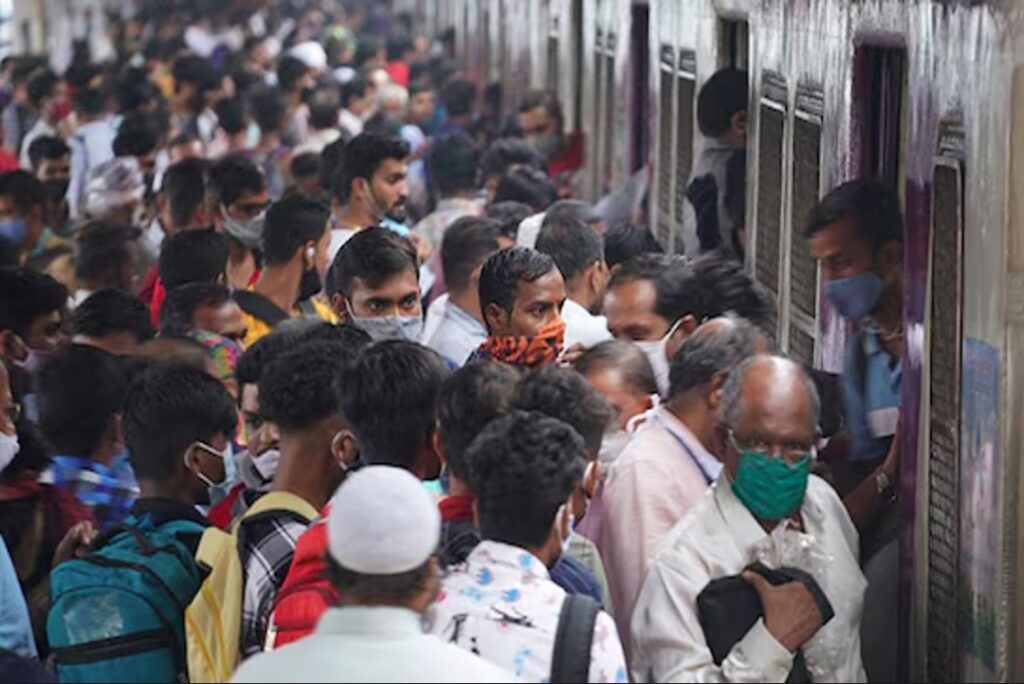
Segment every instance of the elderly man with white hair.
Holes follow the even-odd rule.
[[[793,669],[817,682],[850,682],[867,680],[861,658],[860,624],[866,582],[858,566],[858,535],[842,502],[831,486],[808,472],[815,453],[820,405],[814,385],[799,365],[780,357],[758,354],[734,369],[722,390],[717,440],[725,471],[716,484],[671,531],[649,567],[632,620],[632,672],[637,682],[786,681]],[[725,624],[739,639],[723,646],[721,624],[705,633],[712,598],[703,592],[710,582],[731,577],[741,593],[750,625],[742,623],[735,602],[725,611]],[[773,569],[749,568],[755,560]]]
[[[439,592],[439,565],[434,555],[440,536],[440,513],[421,483],[405,469],[372,465],[349,477],[334,496],[327,522],[328,546],[326,557],[328,573],[340,595],[340,605],[324,613],[313,635],[277,650],[258,655],[243,663],[231,680],[237,682],[512,682],[512,675],[474,655],[423,631],[421,620]]]

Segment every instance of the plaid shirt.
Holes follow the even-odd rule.
[[[127,517],[135,500],[139,494],[139,488],[126,452],[119,456],[108,466],[88,458],[68,455],[57,455],[52,458],[50,467],[40,477],[40,482],[56,486],[72,493],[86,506],[90,509],[101,531],[121,522]]]
[[[241,559],[244,575],[243,605],[240,649],[243,660],[263,650],[269,618],[274,600],[285,579],[293,559],[297,540],[307,530],[309,523],[291,511],[276,510],[243,522],[241,545]]]

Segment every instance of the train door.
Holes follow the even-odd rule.
[[[852,177],[875,178],[895,192],[905,208],[907,187],[905,165],[907,52],[902,46],[864,41],[856,46],[853,65],[853,100],[850,161]],[[865,601],[862,653],[868,677],[878,681],[905,680],[910,650],[910,605],[914,556],[911,548],[905,544],[911,537],[904,535],[862,561],[871,589]],[[902,477],[900,499],[907,504],[883,513],[896,530],[912,529],[914,489],[912,477]],[[916,413],[921,397],[921,386],[916,383],[902,382],[902,412]],[[902,434],[895,436],[902,442],[904,455],[917,445],[918,421],[904,416]],[[828,321],[837,339],[844,339],[844,323],[835,315]],[[904,470],[912,470],[914,459],[909,456],[900,460]],[[904,257],[903,276],[905,290],[913,285],[907,279],[907,263]],[[904,351],[901,368],[908,369],[909,362]],[[903,377],[916,377],[905,371]]]
[[[744,20],[723,17],[719,19],[719,58],[718,62],[719,68],[729,67],[744,70],[748,70],[749,60],[749,24]]]
[[[630,163],[628,171],[631,175],[646,165],[649,159],[650,139],[650,88],[649,84],[650,44],[649,40],[650,10],[648,4],[634,4],[631,8],[631,36],[629,56],[630,108]]]

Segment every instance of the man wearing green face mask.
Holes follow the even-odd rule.
[[[799,366],[784,358],[762,355],[748,359],[732,372],[722,391],[716,440],[725,471],[710,494],[697,503],[666,537],[645,578],[631,625],[634,681],[785,681],[794,666],[796,652],[801,649],[807,662],[816,663],[816,681],[866,681],[861,656],[860,621],[866,583],[858,564],[858,535],[840,498],[828,484],[808,472],[814,456],[820,403],[813,383]],[[714,661],[699,619],[696,597],[714,579],[740,575],[757,590],[763,614],[718,665]],[[783,520],[800,533],[800,546],[812,549],[808,558],[828,558],[827,563],[790,563],[811,575],[835,609],[835,616],[825,624],[818,604],[803,582],[791,582],[776,586],[744,568],[753,560],[753,552]]]

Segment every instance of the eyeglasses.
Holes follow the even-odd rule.
[[[7,416],[12,423],[16,423],[22,415],[22,406],[16,402],[0,410],[3,414]]]
[[[737,453],[752,452],[764,453],[774,457],[778,457],[788,462],[796,462],[809,455],[813,460],[816,456],[816,447],[814,443],[799,442],[771,443],[757,436],[747,439],[739,439],[730,427],[728,434],[730,444]]]

